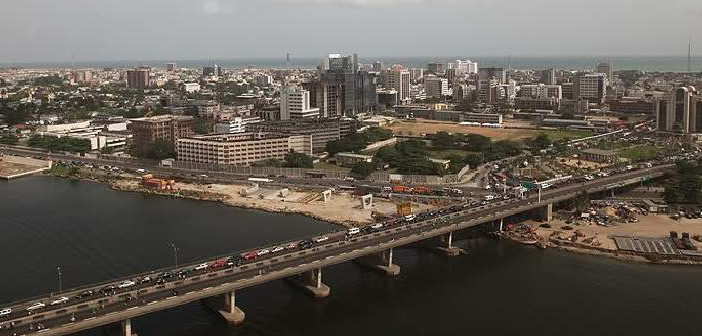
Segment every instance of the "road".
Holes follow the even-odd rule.
[[[237,266],[191,272],[182,278],[172,279],[162,285],[152,282],[162,273],[168,271],[175,273],[182,270],[191,270],[201,263],[212,263],[222,256],[172,269],[162,269],[69,290],[59,295],[20,300],[0,307],[12,309],[12,313],[0,319],[0,336],[38,333],[37,327],[40,323],[43,328],[41,335],[62,335],[111,323],[180,305],[207,297],[212,296],[354,259],[358,257],[438,236],[453,231],[471,227],[574,197],[585,189],[592,191],[608,190],[612,185],[628,181],[636,184],[639,178],[659,176],[671,165],[629,172],[583,183],[572,183],[559,188],[542,192],[540,203],[536,194],[523,199],[511,199],[477,207],[452,206],[421,215],[416,220],[408,221],[402,219],[385,222],[382,230],[347,237],[345,230],[327,233],[327,240],[308,249],[294,248],[269,254]],[[110,285],[116,286],[126,280],[138,281],[148,276],[153,280],[117,290],[111,295],[100,294],[100,289]],[[45,308],[36,311],[30,315],[25,309],[38,301],[47,304]],[[68,302],[51,306],[51,302],[61,296],[69,297]],[[96,295],[79,298],[75,296],[87,290],[95,291]],[[238,251],[230,255],[237,256],[250,251]],[[15,326],[10,330],[6,329],[12,322]],[[289,242],[277,244],[285,247]]]

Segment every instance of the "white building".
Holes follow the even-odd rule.
[[[453,68],[456,69],[458,74],[474,74],[478,72],[478,66],[477,62],[472,62],[469,60],[455,60],[457,61],[453,64]]]
[[[185,82],[184,87],[185,92],[190,93],[199,92],[201,88],[200,84],[198,83],[186,83]]]
[[[594,102],[600,104],[604,103],[605,93],[606,95],[606,75],[601,73],[591,73],[589,74],[580,75],[575,78],[574,87],[574,96],[577,98],[585,99],[590,102]]]
[[[401,66],[394,66],[384,74],[385,80],[384,87],[390,89],[394,89],[397,93],[397,99],[396,104],[402,104],[411,101],[410,91],[411,75],[410,71]]]
[[[306,119],[319,117],[320,108],[310,108],[310,92],[299,87],[293,86],[288,86],[281,89],[280,108],[280,120],[301,119]]]
[[[214,124],[214,132],[219,134],[228,133],[242,133],[246,132],[246,128],[248,124],[258,123],[262,121],[261,117],[255,116],[250,116],[248,117],[236,117],[232,118],[226,122],[222,122]]]
[[[438,77],[433,75],[428,75],[430,76],[425,76],[424,84],[426,93],[426,98],[440,98],[444,96],[450,95],[450,93],[447,79]]]

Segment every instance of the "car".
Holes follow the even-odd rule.
[[[12,312],[13,311],[9,308],[4,309],[0,310],[0,318],[5,317],[11,314]]]
[[[258,253],[255,251],[247,253],[243,256],[244,260],[249,261],[256,260],[258,256]]]
[[[208,264],[204,263],[199,265],[194,268],[195,271],[199,271],[207,269],[209,266]]]
[[[226,259],[219,259],[217,260],[211,264],[210,265],[211,268],[215,269],[222,268],[228,265],[228,260]]]
[[[270,251],[273,253],[281,252],[281,251],[285,250],[285,247],[279,246],[274,248]]]
[[[164,278],[158,278],[155,283],[157,284],[155,285],[161,285],[166,283],[168,281]]]
[[[263,250],[259,250],[257,253],[258,256],[262,256],[270,253],[270,250],[268,249],[261,249]]]
[[[348,229],[347,234],[349,236],[350,236],[360,233],[360,229],[355,227],[353,228]]]
[[[40,303],[35,303],[29,306],[26,310],[31,313],[31,312],[39,310],[45,307],[46,306],[44,303],[38,302]]]
[[[312,247],[312,241],[310,240],[303,240],[298,243],[298,248],[303,249],[308,249]]]
[[[314,241],[317,243],[320,243],[328,240],[329,238],[327,236],[323,236],[318,238]]]
[[[129,280],[126,281],[124,281],[118,285],[118,288],[123,289],[131,287],[137,284],[133,281]]]
[[[110,286],[103,287],[100,291],[106,296],[110,296],[115,294],[116,288],[115,286],[110,285]]]
[[[91,290],[87,290],[80,293],[81,294],[76,295],[76,298],[79,299],[90,297],[94,295],[94,291]]]
[[[182,279],[183,278],[185,278],[190,272],[190,270],[184,269],[177,273],[177,276]]]
[[[294,249],[298,247],[298,244],[297,244],[293,242],[289,243],[286,247],[286,249]]]
[[[67,297],[61,297],[57,299],[56,299],[50,303],[51,306],[58,305],[62,304],[68,301],[70,299]]]
[[[233,256],[227,259],[227,265],[230,267],[237,266],[237,267],[241,265],[243,261],[243,258],[240,256]]]
[[[378,223],[371,225],[371,229],[375,230],[379,230],[383,228],[384,224],[382,223]]]
[[[143,278],[139,281],[142,284],[148,283],[152,281],[151,277],[147,276]]]
[[[405,221],[407,221],[408,222],[413,220],[417,218],[417,216],[415,215],[408,215],[404,217]]]
[[[391,192],[392,190],[392,188],[388,186],[386,186],[382,188],[382,191],[385,192]]]
[[[173,277],[173,273],[171,272],[165,272],[160,275],[159,274],[159,278],[166,279],[172,278]]]
[[[355,181],[355,178],[351,177],[346,177],[342,180],[347,181]]]

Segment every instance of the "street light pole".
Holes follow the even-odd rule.
[[[174,258],[175,266],[177,269],[178,265],[178,249],[172,242],[170,245],[172,247],[174,254]]]
[[[58,267],[57,267],[58,285],[59,289],[59,293],[63,292],[62,291],[62,275],[60,266]]]

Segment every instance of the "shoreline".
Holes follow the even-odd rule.
[[[201,201],[215,202],[234,207],[244,209],[256,210],[285,215],[301,215],[336,225],[346,228],[364,223],[349,221],[345,222],[319,215],[309,211],[284,207],[272,207],[243,202],[236,202],[228,195],[211,191],[197,191],[186,189],[170,192],[162,192],[144,188],[140,186],[128,186],[120,184],[119,181],[129,180],[125,178],[98,178],[80,173],[73,176],[64,176],[47,172],[41,175],[79,180],[107,185],[113,191],[128,192]],[[678,255],[665,256],[639,253],[589,245],[578,242],[567,241],[548,236],[538,235],[544,244],[545,248],[551,248],[570,253],[603,257],[623,262],[641,263],[659,265],[702,265],[702,257],[697,257]],[[526,245],[534,244],[526,244],[515,237],[506,237],[505,239]]]

